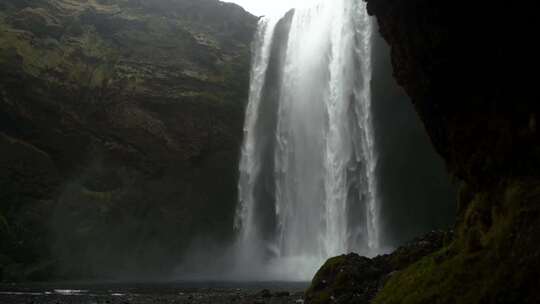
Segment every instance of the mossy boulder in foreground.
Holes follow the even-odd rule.
[[[428,234],[401,247],[391,254],[379,256],[371,259],[353,253],[332,258],[327,261],[317,273],[306,293],[306,303],[311,304],[342,303],[370,303],[389,278],[395,275],[397,271],[405,269],[422,258],[440,250],[451,242],[453,232],[433,231]]]

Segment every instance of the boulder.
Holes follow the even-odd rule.
[[[432,231],[426,235],[411,242],[397,249],[393,253],[372,258],[362,257],[357,254],[353,253],[332,258],[327,261],[317,273],[305,295],[306,304],[344,303],[353,303],[357,304],[370,303],[380,289],[394,273],[406,268],[424,257],[437,251],[450,242],[453,233],[446,231]]]

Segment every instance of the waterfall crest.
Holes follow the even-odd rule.
[[[279,20],[261,19],[254,44],[249,103],[247,108],[240,168],[239,199],[235,227],[239,233],[238,248],[241,259],[260,259],[267,279],[283,279],[302,280],[310,278],[327,257],[354,251],[369,256],[379,253],[380,240],[376,169],[377,164],[371,110],[371,95],[372,25],[363,1],[328,0],[306,9],[299,9]]]

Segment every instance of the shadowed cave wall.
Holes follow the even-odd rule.
[[[457,206],[455,202],[456,194],[455,186],[451,182],[442,158],[436,154],[422,123],[404,90],[397,84],[393,74],[389,46],[376,31],[374,37],[373,52],[374,56],[373,69],[373,107],[377,149],[379,154],[378,163],[379,191],[382,217],[383,249],[394,248],[428,231],[435,229],[446,229],[451,227],[455,216]]]

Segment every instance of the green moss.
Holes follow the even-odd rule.
[[[518,233],[524,233],[528,230],[535,231],[539,225],[537,215],[539,211],[540,187],[537,182],[519,180],[510,182],[493,193],[482,192],[476,195],[464,214],[464,218],[459,227],[458,238],[449,246],[437,253],[425,258],[393,276],[377,296],[374,303],[379,304],[466,303],[505,303],[518,303],[528,298],[535,289],[528,289],[539,270],[533,254],[527,252],[537,247],[535,236],[520,237]],[[522,289],[520,295],[512,291]]]
[[[384,288],[378,295],[374,303],[383,303],[387,304],[400,303],[437,303],[443,294],[450,303],[453,294],[452,291],[455,288],[454,283],[460,283],[458,278],[463,276],[462,270],[464,261],[459,258],[454,258],[448,259],[440,264],[436,261],[451,249],[447,248],[440,252],[425,258],[396,274],[390,279]]]
[[[314,294],[312,298],[310,298],[310,303],[315,304],[322,304],[329,303],[331,300],[331,296],[330,292],[324,290],[324,291],[319,292]]]
[[[349,298],[355,293],[356,283],[360,282],[372,276],[371,271],[366,267],[367,263],[367,259],[352,254],[347,256],[345,255],[334,257],[328,260],[317,273],[310,287],[306,292],[306,298],[308,303],[320,304],[333,302],[336,298]]]
[[[84,197],[99,202],[109,202],[113,200],[114,193],[110,192],[97,192],[84,189],[82,193]]]
[[[335,273],[338,267],[344,263],[346,258],[344,257],[346,256],[337,256],[327,260],[325,263],[317,273],[313,280],[314,284],[316,282],[321,282],[323,279],[323,277],[330,273]],[[315,288],[314,287],[312,283],[311,289]]]

